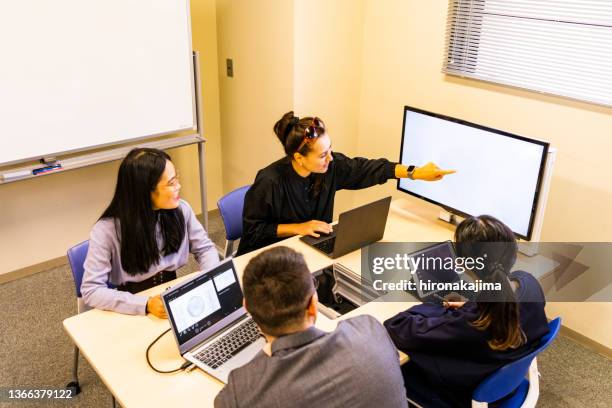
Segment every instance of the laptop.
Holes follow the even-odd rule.
[[[454,245],[450,240],[432,245],[409,254],[409,258],[411,258],[414,271],[412,278],[416,286],[416,292],[420,301],[434,303],[443,303],[443,297],[453,292],[445,290],[439,290],[420,284],[429,282],[434,283],[451,283],[463,281],[470,282],[472,281],[466,272],[459,274],[455,268],[457,258],[455,252]],[[474,292],[458,290],[454,292],[469,300],[474,298]]]
[[[329,234],[323,234],[318,238],[308,236],[304,236],[299,239],[328,256],[334,259],[360,248],[382,239],[384,233],[390,205],[391,196],[365,205],[340,214],[338,223],[333,228],[333,232]]]
[[[179,349],[181,356],[214,377],[226,384],[230,371],[247,363],[262,349],[266,342],[256,325],[243,306],[243,295],[232,258],[209,270],[200,274],[163,292],[161,296],[165,306],[173,333]]]

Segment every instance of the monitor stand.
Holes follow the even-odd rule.
[[[457,226],[462,220],[462,218],[457,215],[445,210],[441,210],[439,213],[438,218],[439,219],[448,223],[452,225]]]

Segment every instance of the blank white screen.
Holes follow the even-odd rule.
[[[21,0],[3,3],[0,7],[0,41],[3,61],[0,67],[0,164],[44,156],[50,154],[76,150],[185,129],[193,128],[195,123],[189,4],[186,0]]]
[[[402,164],[422,165],[430,161],[445,169],[455,169],[457,173],[447,176],[443,180],[435,182],[414,181],[407,179],[400,180],[399,186],[403,189],[443,205],[473,216],[487,214],[498,218],[518,234],[527,236],[540,169],[541,160],[545,150],[544,146],[419,113],[406,109],[402,151]]]

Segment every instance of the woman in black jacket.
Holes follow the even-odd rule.
[[[332,152],[332,144],[323,121],[316,117],[297,118],[292,112],[288,112],[274,125],[274,131],[283,146],[286,156],[259,171],[252,186],[246,194],[243,216],[243,232],[238,251],[239,255],[271,244],[293,235],[307,235],[319,237],[319,233],[330,233],[335,192],[342,189],[360,189],[383,183],[392,178],[407,178],[431,181],[439,180],[455,171],[443,170],[431,162],[421,167],[405,166],[383,159],[371,160],[363,158],[350,158],[340,153]]]
[[[531,274],[520,271],[509,272],[515,262],[518,248],[514,234],[504,223],[490,216],[485,215],[466,219],[456,228],[455,237],[458,257],[485,257],[484,268],[473,270],[483,282],[499,284],[500,291],[478,293],[475,301],[449,301],[441,305],[425,303],[411,308],[387,320],[384,324],[397,348],[406,353],[410,359],[402,368],[408,398],[425,407],[470,407],[472,394],[481,381],[499,368],[532,352],[539,346],[540,338],[549,332],[545,310],[545,299],[539,283]]]

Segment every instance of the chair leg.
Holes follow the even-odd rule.
[[[224,259],[229,257],[233,255],[233,253],[234,241],[230,240],[226,240],[225,251],[224,255]]]
[[[523,403],[522,408],[531,408],[535,407],[539,398],[539,378],[540,374],[537,365],[537,358],[534,358],[531,363],[528,373],[529,383],[529,389],[526,397]]]
[[[69,382],[66,387],[67,389],[71,389],[73,391],[72,396],[75,396],[79,394],[81,390],[80,391],[80,386],[78,378],[78,369],[79,349],[75,345],[74,350],[73,373],[73,381]]]
[[[74,353],[73,372],[73,379],[77,384],[78,382],[78,366],[79,354],[79,350],[77,346],[75,346],[74,349]]]

